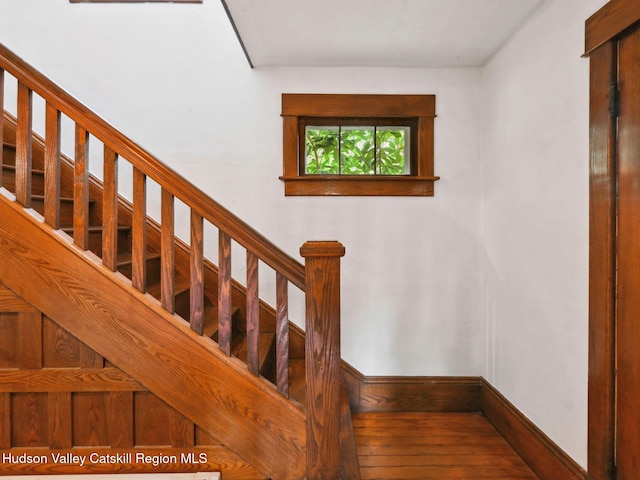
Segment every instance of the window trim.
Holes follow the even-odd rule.
[[[279,178],[285,183],[285,196],[296,196],[346,195],[355,196],[434,196],[434,182],[440,178],[435,176],[433,167],[434,145],[435,95],[378,95],[356,94],[282,94],[283,140],[283,175]],[[326,118],[352,118],[359,119],[376,118],[380,119],[391,118],[417,122],[417,128],[412,130],[412,144],[417,145],[417,151],[411,173],[407,175],[313,175],[302,174],[300,144],[300,119],[309,117]]]

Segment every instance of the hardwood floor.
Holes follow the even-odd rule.
[[[500,479],[539,479],[481,413],[388,413],[366,413],[354,414],[353,421],[362,479],[441,479]]]

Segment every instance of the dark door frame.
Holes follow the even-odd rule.
[[[617,40],[640,22],[640,2],[636,0],[612,0],[586,21],[585,30],[585,56],[590,57],[590,208],[589,287],[589,373],[588,396],[588,473],[593,480],[609,480],[614,477],[615,465],[615,319],[616,295],[615,283],[616,267],[616,197],[617,175],[616,161],[617,89]]]

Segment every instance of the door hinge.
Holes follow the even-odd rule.
[[[609,98],[609,112],[611,117],[618,117],[619,113],[619,106],[620,102],[619,98],[620,96],[619,89],[617,83],[613,83],[610,85]]]

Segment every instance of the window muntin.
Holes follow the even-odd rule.
[[[317,122],[303,120],[304,144],[301,143],[301,171],[301,175],[410,175],[412,163],[411,158],[411,125],[375,125],[382,122],[369,122],[373,125],[357,125],[349,124],[327,125]]]
[[[435,95],[314,94],[282,94],[283,141],[283,175],[279,177],[284,183],[285,195],[426,196],[434,196],[434,182],[440,178],[435,176],[433,162],[434,140]],[[350,127],[362,137],[365,127],[375,127],[376,134],[374,150],[381,149],[383,154],[391,148],[400,149],[387,145],[392,134],[384,127],[406,127],[404,136],[396,132],[396,136],[405,138],[404,152],[391,160],[383,156],[373,157],[374,166],[370,166],[371,156],[363,158],[350,172],[340,164],[341,153],[332,152],[322,163],[306,156],[307,127],[320,127],[312,130],[325,130],[324,135],[332,138],[338,148],[341,133],[348,132]],[[332,148],[328,147],[321,153],[325,153]],[[409,131],[409,141],[405,139]]]

